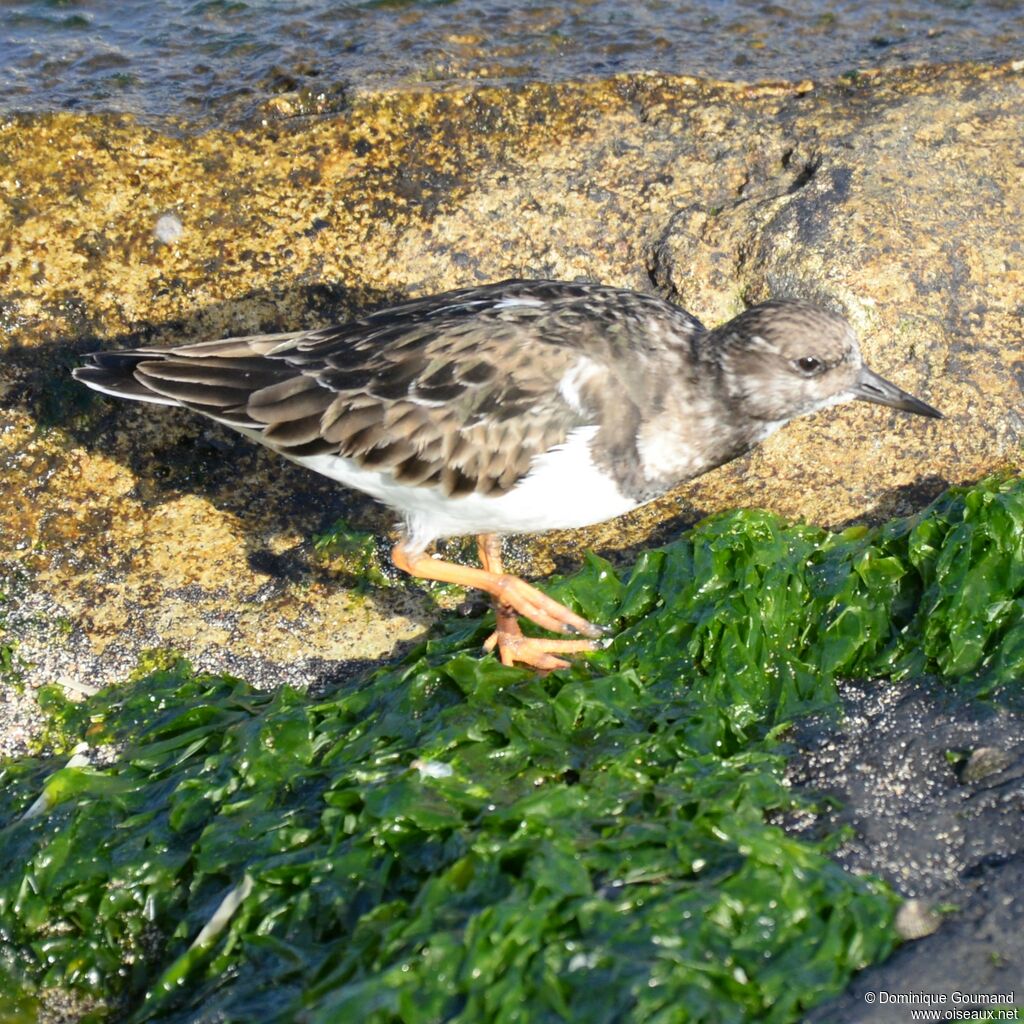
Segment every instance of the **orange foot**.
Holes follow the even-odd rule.
[[[553,652],[565,653],[595,650],[600,645],[593,642],[606,631],[596,626],[519,578],[505,573],[502,567],[499,537],[492,535],[481,535],[478,540],[482,569],[436,560],[423,553],[412,553],[401,543],[392,550],[392,562],[400,569],[414,576],[448,582],[483,590],[492,596],[499,627],[484,645],[488,653],[496,648],[504,664],[511,665],[517,662],[546,671],[567,666],[568,662],[553,656]],[[520,630],[516,615],[521,615],[543,628],[557,633],[583,635],[591,640],[551,640],[525,637]]]
[[[527,637],[522,633],[515,610],[506,605],[497,604],[495,609],[497,621],[497,628],[484,643],[484,650],[491,653],[496,647],[502,664],[510,666],[518,663],[532,667],[544,672],[569,667],[570,662],[554,656],[554,653],[576,653],[597,650],[603,645],[599,640],[564,640]]]

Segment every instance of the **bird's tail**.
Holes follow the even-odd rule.
[[[73,377],[94,390],[111,396],[150,403],[175,406],[181,404],[174,399],[157,393],[140,380],[134,372],[138,364],[153,357],[153,353],[142,351],[108,351],[92,353],[86,356],[86,364],[72,370]]]

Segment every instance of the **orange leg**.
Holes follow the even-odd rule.
[[[497,648],[502,664],[513,665],[518,662],[545,671],[568,667],[569,662],[553,656],[553,652],[570,653],[595,650],[597,646],[593,640],[555,640],[527,637],[522,633],[515,609],[498,599],[494,599],[497,630],[484,642],[484,649],[489,652]],[[481,563],[485,570],[499,575],[503,574],[500,537],[492,534],[478,536],[478,550]]]
[[[602,630],[517,577],[504,573],[501,566],[500,542],[495,535],[481,535],[479,542],[482,570],[437,560],[423,553],[411,554],[401,542],[392,551],[392,564],[411,575],[483,590],[494,597],[498,628],[484,646],[490,652],[496,645],[503,664],[523,663],[546,671],[567,666],[567,662],[552,656],[551,652],[570,652],[596,649],[592,640],[547,640],[522,636],[516,616],[521,614],[543,628],[554,632],[582,634],[592,638],[601,637]]]

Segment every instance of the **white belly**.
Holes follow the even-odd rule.
[[[368,494],[400,512],[406,520],[411,547],[422,548],[437,538],[482,533],[526,533],[581,527],[613,518],[637,507],[640,503],[622,494],[613,480],[594,466],[589,443],[599,428],[592,426],[575,429],[564,443],[536,458],[529,474],[511,491],[498,497],[473,494],[452,498],[443,496],[437,488],[398,484],[385,473],[363,469],[350,459],[332,455],[296,457],[291,460],[341,483]]]

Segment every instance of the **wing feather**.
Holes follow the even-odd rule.
[[[290,455],[336,453],[415,485],[439,486],[446,494],[503,493],[529,471],[533,458],[566,440],[573,428],[596,424],[613,400],[629,404],[641,390],[633,380],[659,345],[686,345],[704,329],[694,318],[656,298],[593,285],[560,282],[510,281],[407,302],[353,321],[308,332],[231,338],[172,348],[95,354],[77,376],[97,389],[135,399],[184,405],[232,425],[262,430],[263,440]],[[560,387],[583,357],[587,363],[586,387],[576,387],[570,403]]]

